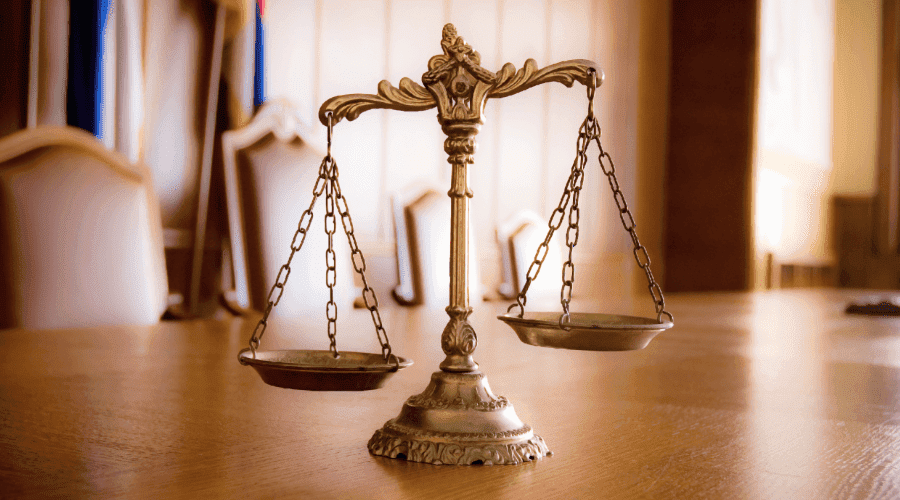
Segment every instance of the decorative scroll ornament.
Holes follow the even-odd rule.
[[[448,408],[487,411],[493,411],[511,406],[506,397],[495,395],[490,388],[483,374],[467,372],[457,374],[444,372],[433,373],[431,382],[423,393],[410,397],[406,402],[406,406],[419,408],[434,409]]]
[[[471,313],[471,309],[463,310],[448,308],[448,313],[451,318],[441,334],[441,347],[447,358],[440,366],[444,371],[460,372],[476,370],[478,366],[471,357],[477,346],[477,336],[474,329],[466,319]]]
[[[539,70],[537,64],[533,59],[527,59],[522,68],[516,71],[514,64],[507,63],[503,66],[498,74],[498,83],[489,94],[488,98],[500,98],[513,95],[535,86],[550,82],[558,82],[570,88],[576,80],[588,87],[591,78],[590,69],[594,69],[596,73],[595,88],[603,82],[603,73],[592,61],[584,60],[570,60],[551,65]]]
[[[386,80],[382,80],[378,85],[378,95],[362,94],[353,94],[338,96],[329,99],[320,107],[319,118],[322,123],[327,126],[328,122],[327,112],[333,112],[333,125],[345,118],[353,122],[362,112],[373,109],[393,109],[403,111],[422,111],[435,107],[436,103],[434,99],[426,89],[409,78],[404,77],[400,80],[399,89],[394,87]]]
[[[445,328],[442,337],[442,348],[445,354],[454,354],[466,356],[474,353],[477,343],[477,338],[473,328],[465,319],[457,318],[453,318]]]
[[[327,114],[332,111],[335,124],[344,118],[352,121],[365,111],[372,109],[392,109],[404,111],[422,111],[438,106],[438,121],[443,125],[454,123],[481,123],[484,106],[488,98],[499,98],[509,96],[544,83],[557,82],[569,87],[576,81],[588,86],[591,78],[598,78],[594,86],[599,86],[603,79],[602,72],[591,60],[569,60],[538,69],[537,64],[532,58],[527,60],[518,72],[513,64],[507,62],[497,74],[480,66],[481,56],[458,35],[455,27],[451,23],[443,27],[441,45],[443,54],[432,57],[428,63],[428,70],[422,77],[424,87],[407,78],[401,79],[398,89],[385,80],[379,82],[377,95],[363,94],[353,94],[334,97],[326,101],[319,110],[319,119],[326,126],[328,122]],[[591,76],[592,68],[596,77]]]
[[[430,409],[446,409],[450,408],[457,409],[466,409],[490,411],[503,408],[509,405],[508,400],[502,396],[498,397],[494,400],[484,401],[472,401],[459,397],[452,400],[445,399],[438,397],[430,397],[423,394],[409,397],[405,404],[411,407],[418,407]]]

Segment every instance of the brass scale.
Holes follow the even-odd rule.
[[[650,258],[637,237],[634,220],[618,184],[612,160],[599,143],[600,127],[593,113],[593,97],[604,76],[595,63],[587,60],[569,60],[540,69],[531,58],[518,70],[508,62],[497,74],[480,67],[480,57],[448,23],[443,29],[441,44],[444,53],[431,58],[422,80],[424,87],[405,77],[396,88],[386,81],[379,82],[377,95],[357,94],[332,97],[321,106],[318,117],[328,131],[328,151],[322,162],[311,202],[298,224],[287,264],[282,266],[269,295],[267,307],[248,344],[238,355],[241,364],[253,366],[265,382],[276,387],[306,390],[366,390],[378,388],[396,371],[411,365],[413,361],[394,355],[381,322],[377,298],[365,278],[366,261],[357,245],[347,203],[340,190],[337,165],[331,154],[332,127],[346,117],[350,121],[369,109],[420,111],[438,107],[438,120],[447,137],[444,147],[452,166],[451,203],[450,302],[446,310],[450,318],[441,336],[441,347],[446,357],[424,391],[407,399],[398,417],[387,422],[370,440],[367,447],[373,455],[437,464],[520,464],[552,454],[540,436],[518,418],[507,398],[495,396],[472,357],[478,340],[467,318],[471,313],[467,286],[469,202],[467,167],[474,162],[475,138],[482,124],[486,100],[506,97],[547,82],[557,82],[570,87],[576,81],[588,87],[588,113],[579,130],[576,159],[559,204],[549,219],[547,236],[537,251],[517,300],[500,319],[510,325],[524,343],[546,347],[601,351],[643,349],[655,335],[673,326],[673,316],[665,310],[665,299],[650,270]],[[634,257],[645,272],[657,315],[655,319],[568,311],[575,271],[571,255],[578,238],[579,200],[589,144],[597,143],[601,168],[609,181],[622,223],[634,242]],[[325,230],[328,236],[326,283],[332,293],[327,308],[329,351],[286,350],[266,351],[258,349],[272,309],[277,305],[290,273],[290,263],[309,230],[314,206],[321,195],[325,201]],[[354,269],[362,277],[364,300],[372,318],[383,353],[338,352],[335,341],[337,312],[333,299],[335,257],[332,240],[339,220],[350,245]],[[562,269],[561,312],[525,312],[526,292],[540,270],[552,235],[565,222],[569,258]]]

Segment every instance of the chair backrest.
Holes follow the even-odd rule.
[[[450,198],[436,190],[418,188],[407,190],[407,194],[394,197],[395,214],[394,218],[397,241],[398,269],[400,284],[394,291],[395,299],[404,304],[424,304],[430,307],[446,307],[449,302],[450,215]],[[474,232],[470,224],[469,237],[469,286],[470,302],[482,301],[483,294],[476,255],[477,247],[474,240]],[[402,217],[397,213],[402,206]]]
[[[39,127],[21,131],[0,139],[0,327],[51,328],[87,327],[116,324],[151,324],[157,322],[165,310],[168,291],[160,213],[149,170],[143,164],[131,164],[122,155],[108,150],[94,137],[79,129],[64,127]]]
[[[284,101],[272,100],[266,102],[248,126],[223,133],[223,146],[228,214],[235,288],[233,298],[240,308],[265,310],[270,289],[291,252],[291,244],[302,214],[309,207],[313,189],[324,153],[309,141],[310,133],[295,107]],[[325,255],[327,240],[324,230],[325,199],[322,195],[313,209],[314,219],[302,247],[292,259],[290,276],[280,301],[273,314],[284,317],[308,318],[319,313],[325,325],[325,309],[329,296],[326,281]],[[354,274],[347,242],[338,214],[333,242],[336,259],[335,303],[338,309],[351,308],[355,297]]]
[[[521,211],[513,216],[496,230],[502,258],[504,283],[502,283],[499,291],[505,298],[514,298],[525,284],[528,270],[540,245],[544,241],[548,228],[547,221],[541,219],[536,213],[529,211]],[[562,255],[557,234],[550,242],[537,279],[530,285],[527,295],[529,302],[537,301],[544,302],[558,299],[562,282]]]

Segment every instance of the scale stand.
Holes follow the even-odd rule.
[[[287,263],[281,269],[269,295],[269,303],[246,348],[239,353],[240,363],[253,366],[266,383],[280,387],[308,390],[365,390],[379,388],[389,376],[412,362],[393,355],[378,312],[378,301],[365,279],[365,261],[353,235],[353,223],[339,185],[337,166],[331,154],[332,127],[343,119],[353,120],[369,109],[420,111],[438,107],[438,121],[447,137],[444,144],[452,170],[450,195],[451,203],[450,303],[446,310],[450,318],[441,335],[441,347],[446,356],[423,393],[408,398],[399,415],[377,430],[367,445],[372,454],[434,464],[519,464],[551,455],[544,441],[519,419],[508,399],[494,395],[473,357],[478,339],[468,319],[472,312],[468,294],[468,248],[469,200],[473,195],[468,186],[467,167],[474,162],[475,137],[483,123],[483,110],[487,99],[510,96],[543,83],[557,82],[570,87],[577,81],[588,88],[588,114],[579,131],[578,154],[558,207],[550,218],[548,235],[539,247],[517,299],[518,314],[508,313],[498,318],[510,325],[524,343],[547,347],[602,351],[642,349],[655,335],[673,326],[673,317],[666,311],[662,290],[651,275],[649,254],[636,235],[634,220],[618,184],[612,160],[599,143],[600,127],[593,113],[593,96],[603,77],[595,62],[571,59],[539,70],[534,60],[528,59],[520,70],[507,62],[497,74],[480,67],[480,56],[447,23],[442,32],[442,54],[431,58],[420,85],[405,77],[396,88],[386,81],[379,82],[377,95],[357,94],[333,97],[320,106],[319,119],[328,129],[328,153],[322,163],[310,206],[301,217]],[[326,308],[330,351],[258,351],[270,312],[280,299],[290,272],[290,261],[303,244],[317,199],[322,194],[326,202],[325,230],[329,239],[326,280],[333,297],[334,261],[332,242],[338,212],[350,245],[354,267],[366,287],[363,295],[382,345],[382,354],[338,353],[335,341],[337,311],[332,300]],[[589,145],[595,141],[600,151],[600,165],[610,184],[622,223],[632,239],[636,263],[646,274],[657,315],[656,319],[604,314],[570,313],[569,306],[575,275],[572,254],[578,239],[579,201]],[[526,292],[538,274],[554,232],[561,226],[566,212],[569,218],[565,236],[570,255],[563,269],[561,295],[562,313],[525,312]]]
[[[471,313],[468,294],[468,249],[469,200],[473,195],[468,186],[467,167],[474,162],[475,137],[483,123],[483,110],[487,99],[506,97],[547,82],[558,82],[570,87],[575,80],[585,85],[600,78],[596,64],[586,60],[565,61],[539,70],[534,60],[529,59],[519,71],[509,62],[496,74],[481,67],[479,55],[457,33],[452,23],[443,28],[441,44],[443,54],[430,58],[427,71],[422,77],[423,87],[405,77],[397,89],[385,80],[379,83],[377,95],[354,94],[331,98],[320,107],[319,118],[327,126],[329,113],[336,123],[345,117],[351,121],[367,110],[383,108],[405,111],[421,111],[438,107],[438,121],[447,137],[443,146],[452,167],[451,189],[450,303],[446,310],[450,318],[441,336],[441,346],[446,356],[425,391],[408,399],[397,417],[387,422],[370,440],[368,446],[371,454],[434,464],[516,464],[539,459],[551,453],[542,439],[517,417],[513,407],[506,398],[495,396],[472,357],[478,342],[475,331],[467,319]]]

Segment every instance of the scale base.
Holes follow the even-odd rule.
[[[503,397],[497,397],[491,392],[484,374],[478,371],[458,373],[440,371],[433,373],[430,383],[423,393],[410,397],[404,405],[398,417],[389,421],[373,435],[368,444],[369,451],[374,455],[440,465],[483,465],[519,464],[540,459],[551,454],[542,438],[534,434],[530,426],[526,425],[516,416],[513,406]]]

